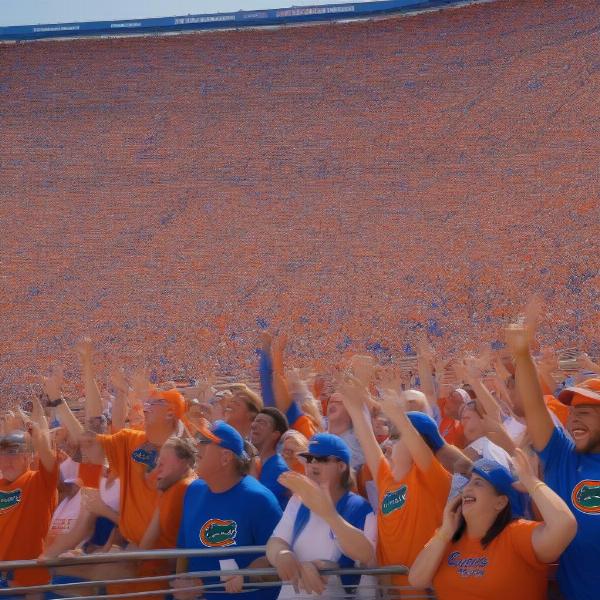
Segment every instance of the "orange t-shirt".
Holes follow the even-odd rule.
[[[434,456],[429,467],[424,473],[414,463],[406,476],[399,481],[394,480],[389,463],[386,458],[381,459],[377,475],[377,486],[379,503],[377,516],[378,532],[377,551],[378,565],[398,565],[411,566],[416,557],[441,523],[443,512],[451,486],[451,476]],[[394,585],[408,586],[408,576],[398,575],[391,578]]]
[[[291,428],[296,430],[303,434],[309,440],[317,431],[316,427],[312,421],[308,416],[304,414],[299,417],[294,422],[291,426]]]
[[[158,503],[160,527],[160,537],[158,543],[157,548],[176,548],[177,544],[177,539],[183,508],[183,503],[185,494],[190,483],[195,480],[195,476],[178,481],[158,496]]]
[[[13,482],[0,478],[0,561],[36,559],[42,552],[43,545],[57,502],[57,489],[59,466],[58,459],[52,471],[46,471],[39,460],[39,471],[28,470]],[[39,585],[48,583],[50,577],[47,569],[20,569],[14,571],[13,585]]]
[[[439,427],[440,434],[447,443],[455,446],[461,449],[467,445],[462,424],[457,420],[447,415],[445,411],[446,398],[439,398],[438,404],[442,418],[441,419]]]
[[[487,600],[544,600],[547,596],[547,585],[548,565],[540,562],[535,555],[531,539],[533,531],[541,523],[517,519],[511,523],[483,550],[479,540],[468,538],[465,533],[458,542],[450,544],[444,553],[442,561],[433,581],[434,589],[438,600],[479,600],[483,598]]]
[[[120,511],[119,528],[124,537],[134,544],[139,545],[155,510],[158,498],[158,491],[156,487],[156,470],[151,466],[156,464],[158,449],[148,444],[146,432],[123,429],[112,435],[98,435],[97,438],[103,447],[111,468],[120,479],[121,484],[120,497]]]
[[[100,484],[100,479],[102,474],[103,466],[89,463],[80,463],[78,471],[78,475],[83,487],[98,489]]]

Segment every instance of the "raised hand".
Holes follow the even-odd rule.
[[[82,363],[91,362],[92,358],[93,350],[93,346],[91,338],[85,335],[75,346],[75,350],[79,358]]]
[[[366,355],[354,354],[350,360],[350,367],[354,375],[364,386],[368,386],[374,376],[376,367],[376,363],[373,357]]]
[[[369,404],[369,393],[363,382],[356,377],[348,376],[342,379],[341,379],[338,385],[338,391],[342,398],[342,402],[347,411],[351,414],[356,411],[361,412],[365,404]]]
[[[448,541],[450,541],[456,532],[460,524],[462,513],[462,494],[460,494],[449,501],[446,505],[443,514],[443,521],[438,533]]]
[[[435,354],[429,343],[425,334],[422,334],[416,344],[417,356],[429,361],[433,362]]]
[[[505,339],[510,350],[513,355],[528,354],[530,350],[531,338],[531,333],[525,324],[526,323],[518,322],[509,325],[505,330]]]
[[[303,504],[313,512],[319,516],[326,520],[336,514],[336,509],[328,489],[326,485],[320,486],[305,476],[292,471],[288,471],[279,476],[278,482],[300,498]]]
[[[47,377],[41,376],[41,382],[46,394],[50,400],[55,400],[60,399],[63,382],[64,382],[63,371],[61,367],[54,367]]]
[[[404,412],[404,408],[405,408],[402,396],[392,389],[380,389],[380,404],[381,408],[386,415],[390,416],[398,412]]]
[[[518,448],[514,450],[513,459],[513,466],[519,481],[512,485],[518,488],[520,483],[527,491],[531,491],[539,480],[531,463],[525,452],[522,449]]]
[[[126,379],[125,374],[122,368],[117,368],[112,371],[110,376],[110,380],[113,387],[117,395],[126,396],[129,390],[129,385]]]
[[[272,365],[274,373],[284,374],[284,356],[285,350],[287,343],[287,335],[284,333],[282,333],[272,341],[272,345],[271,346],[272,350],[271,354],[272,358]]]
[[[133,395],[136,400],[144,400],[148,395],[150,388],[150,382],[148,373],[145,368],[140,368],[135,371],[131,379],[132,391]]]

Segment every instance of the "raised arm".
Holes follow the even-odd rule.
[[[45,470],[49,472],[53,471],[57,460],[56,455],[51,446],[48,424],[39,400],[36,398],[33,399],[32,422],[32,428],[31,433],[34,450],[37,454]]]
[[[261,391],[261,395],[263,399],[264,406],[276,406],[275,398],[273,388],[273,367],[271,358],[272,344],[272,336],[264,330],[261,334],[261,346],[258,350],[259,362],[259,378]]]
[[[532,467],[523,451],[517,448],[514,455],[514,466],[520,482],[525,488],[535,503],[543,519],[543,523],[534,529],[532,536],[532,546],[539,561],[546,563],[551,563],[557,560],[575,536],[577,531],[577,523],[575,518],[564,501],[544,483],[537,478]]]
[[[102,414],[103,409],[100,391],[95,378],[95,372],[93,364],[93,347],[90,337],[84,337],[76,346],[76,351],[80,361],[86,401],[86,419],[99,416]]]
[[[367,398],[369,393],[356,378],[352,378],[345,381],[340,385],[339,390],[342,396],[342,401],[352,420],[354,431],[359,441],[365,457],[366,463],[374,478],[376,478],[381,460],[384,455],[376,439],[366,408]]]
[[[515,375],[516,386],[523,403],[528,430],[534,449],[539,452],[545,448],[549,441],[554,430],[554,424],[544,401],[537,374],[536,368],[530,353],[530,342],[533,332],[523,324],[518,323],[509,326],[506,330],[506,340],[515,361],[516,370]]]
[[[398,395],[394,390],[387,389],[382,392],[382,400],[381,404],[383,411],[400,433],[403,442],[409,451],[414,462],[421,471],[426,471],[429,467],[433,458],[433,452],[412,424],[403,409],[402,404]]]
[[[113,372],[111,376],[111,380],[115,393],[115,397],[112,406],[111,416],[112,426],[111,432],[116,433],[125,427],[126,423],[128,404],[127,399],[129,391],[129,387],[122,370],[118,369]]]
[[[416,588],[427,588],[431,587],[435,575],[439,567],[447,547],[455,533],[460,522],[462,496],[458,495],[448,503],[444,511],[442,526],[438,530],[424,547],[419,554],[411,566],[408,577],[410,585]]]
[[[436,394],[432,369],[432,365],[433,353],[424,335],[419,341],[417,348],[417,364],[419,375],[421,391],[424,393],[433,410],[436,406]]]
[[[494,420],[499,422],[501,418],[501,412],[498,404],[494,397],[482,381],[481,374],[475,362],[471,359],[466,359],[464,373],[466,382],[473,388],[479,402],[487,414]]]

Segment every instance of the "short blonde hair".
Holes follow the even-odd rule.
[[[258,413],[263,409],[264,405],[262,398],[248,386],[243,383],[233,383],[226,388],[234,395],[238,395],[243,397],[250,411]]]

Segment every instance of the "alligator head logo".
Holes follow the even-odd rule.
[[[131,455],[134,462],[140,463],[146,466],[147,472],[151,472],[156,466],[158,457],[158,451],[154,448],[148,448],[141,446],[133,451]]]
[[[10,510],[16,506],[21,502],[22,494],[22,490],[20,489],[10,491],[6,492],[0,492],[0,513],[6,512]]]
[[[391,513],[398,509],[401,509],[404,505],[406,501],[407,491],[407,485],[403,485],[396,490],[387,492],[384,496],[382,502],[382,514],[386,515]]]
[[[201,541],[205,546],[212,547],[225,547],[233,545],[237,542],[235,540],[237,533],[237,523],[232,520],[223,520],[214,518],[209,520],[201,527],[199,535]]]
[[[573,490],[571,498],[573,506],[583,513],[600,515],[600,481],[594,480],[583,480],[577,484]]]

